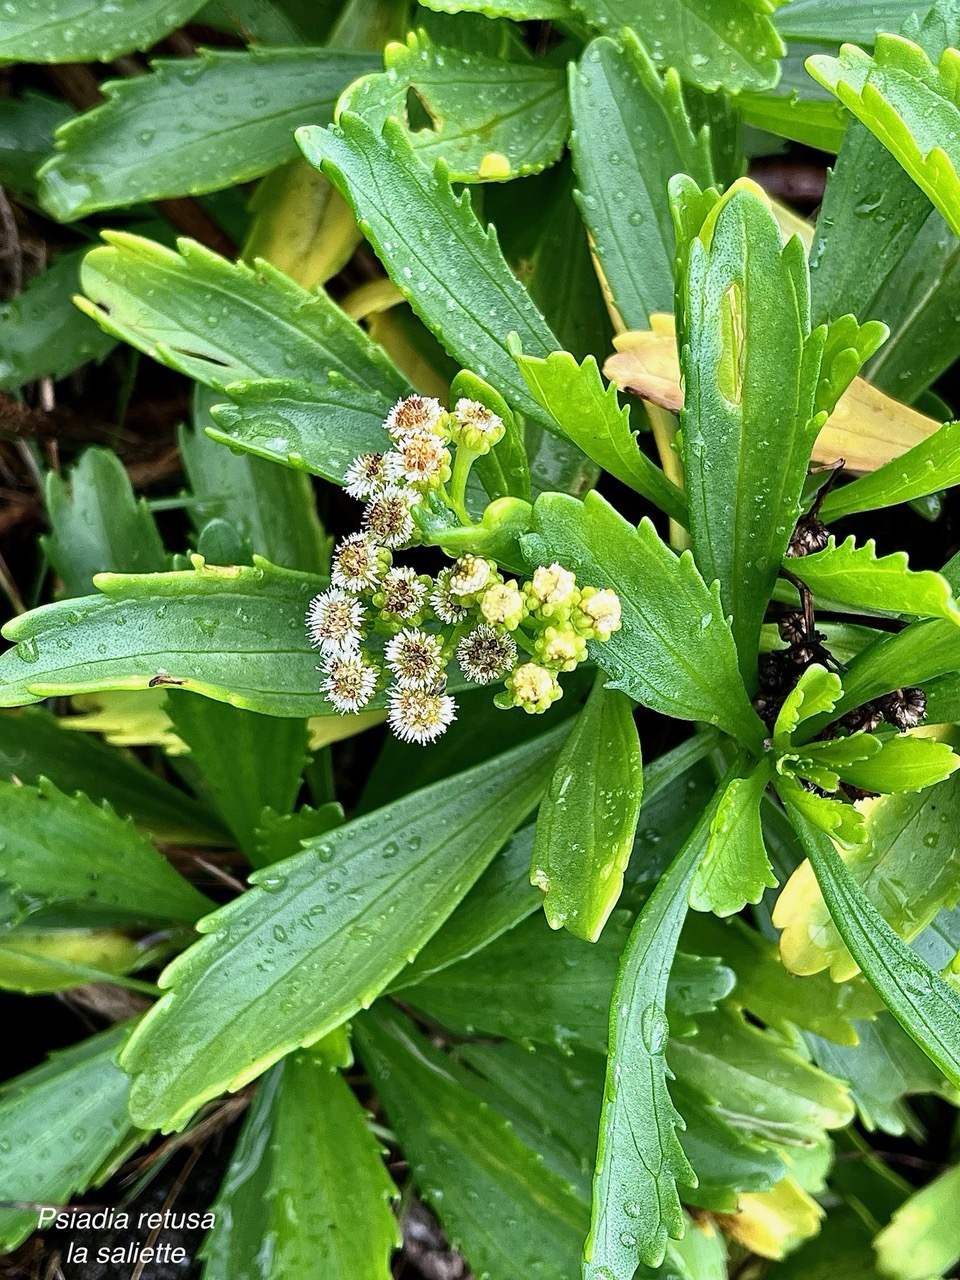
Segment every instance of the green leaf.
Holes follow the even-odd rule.
[[[88,927],[176,921],[192,922],[213,908],[213,904],[182,877],[130,823],[78,793],[74,798],[65,795],[48,782],[41,782],[39,788],[0,782],[0,888],[10,899],[11,913],[0,907],[6,926],[29,919],[30,926]]]
[[[803,40],[826,44],[848,41],[867,46],[872,45],[879,33],[899,30],[905,20],[918,12],[922,13],[930,6],[923,0],[919,5],[912,0],[843,0],[839,3],[827,3],[823,0],[791,0],[790,4],[779,8],[773,20],[779,32],[792,43]]]
[[[843,856],[847,872],[862,896],[907,943],[914,940],[931,924],[943,906],[954,907],[958,899],[957,868],[960,855],[950,835],[960,817],[960,784],[954,778],[923,794],[911,793],[886,796],[863,804],[866,842]],[[810,866],[802,863],[782,892],[774,913],[774,922],[781,931],[781,956],[790,972],[802,974],[816,973],[828,967],[835,982],[855,976],[859,965],[849,954],[830,915]]]
[[[478,13],[493,19],[503,18],[518,21],[550,20],[556,18],[569,18],[569,10],[564,0],[430,0],[428,8],[440,13],[453,14],[464,13]]]
[[[765,847],[760,818],[760,803],[771,775],[768,762],[760,762],[745,776],[731,778],[712,818],[707,846],[695,873],[690,892],[689,903],[696,911],[711,911],[720,916],[735,915],[748,903],[759,903],[765,889],[777,884]]]
[[[773,745],[777,752],[786,752],[790,750],[798,726],[816,716],[828,714],[835,708],[842,694],[842,686],[839,676],[819,664],[812,664],[803,671],[796,685],[787,695],[778,714],[774,730]]]
[[[139,1027],[124,1060],[134,1078],[131,1111],[164,1128],[181,1127],[198,1106],[226,1089],[238,1089],[296,1046],[309,1046],[374,1000],[444,921],[512,831],[537,802],[551,770],[558,740],[541,740],[353,821],[309,844],[301,854],[255,873],[253,889],[202,922],[207,935],[166,970],[162,980],[170,990]],[[386,946],[383,931],[389,921],[390,939]]]
[[[690,248],[688,268],[681,290],[686,321],[681,366],[686,388],[681,424],[692,548],[706,581],[718,580],[725,611],[731,614],[743,673],[753,670],[762,619],[801,508],[801,496],[812,447],[827,415],[876,343],[876,325],[860,329],[851,318],[839,320],[831,331],[810,330],[807,269],[801,242],[795,237],[784,246],[774,215],[751,190],[733,190],[710,216]]]
[[[912,571],[904,551],[878,558],[874,539],[859,547],[852,535],[839,546],[832,536],[824,550],[789,563],[803,581],[817,596],[850,610],[947,618],[960,624],[960,611],[946,579],[931,570]]]
[[[720,798],[719,790],[688,840],[658,883],[635,925],[623,956],[610,1007],[609,1051],[594,1189],[592,1225],[585,1252],[584,1280],[629,1280],[639,1262],[655,1268],[664,1258],[668,1237],[679,1238],[684,1230],[677,1183],[695,1188],[697,1179],[681,1147],[676,1128],[681,1121],[667,1091],[668,1070],[664,1054],[669,1032],[666,1011],[667,988],[678,939],[687,911],[687,896],[698,864],[706,848],[710,823]]]
[[[105,689],[142,689],[171,683],[236,706],[273,715],[302,717],[332,713],[319,688],[316,654],[309,646],[304,629],[304,614],[311,596],[324,585],[322,579],[273,566],[258,559],[253,567],[218,568],[195,557],[192,570],[164,574],[99,576],[97,583],[101,595],[49,605],[11,621],[3,632],[16,646],[0,657],[0,706],[25,705],[56,694],[89,692]]]
[[[948,1272],[960,1258],[960,1224],[955,1211],[960,1183],[960,1166],[954,1165],[907,1199],[874,1241],[880,1271],[899,1280],[924,1280]]]
[[[38,174],[41,204],[58,220],[65,223],[102,209],[179,196],[202,194],[254,179],[297,156],[293,131],[298,125],[330,123],[338,96],[355,78],[376,68],[376,55],[339,49],[276,49],[255,47],[244,51],[203,50],[197,58],[154,61],[149,74],[102,84],[107,101],[58,129],[55,152]]]
[[[773,6],[765,0],[681,0],[679,8],[667,0],[654,0],[640,10],[620,0],[576,0],[575,8],[591,26],[604,33],[618,36],[622,29],[630,26],[644,43],[655,65],[676,68],[683,80],[710,91],[723,88],[731,91],[772,88],[779,75],[778,60],[786,50],[769,16]]]
[[[538,357],[558,348],[556,340],[504,260],[493,232],[475,218],[467,193],[455,197],[442,165],[433,173],[418,160],[400,123],[388,119],[380,133],[354,114],[344,112],[338,127],[326,130],[306,129],[297,134],[306,159],[321,169],[352,206],[362,230],[411,307],[458,362],[495,386],[513,408],[542,420],[543,412],[529,393],[505,345],[508,334],[516,332],[524,348]]]
[[[35,0],[28,9],[5,10],[0,18],[0,59],[11,61],[58,63],[109,61],[120,55],[148,48],[192,17],[201,6],[202,0],[116,0],[106,11],[99,0]]]
[[[0,1147],[0,1199],[34,1205],[67,1205],[73,1196],[105,1180],[146,1136],[132,1128],[126,1109],[130,1081],[115,1063],[116,1051],[126,1041],[130,1028],[114,1027],[52,1057],[41,1066],[6,1083],[0,1096],[0,1128],[4,1140]],[[12,1250],[38,1227],[38,1213],[33,1208],[22,1210],[0,1208],[0,1250]]]
[[[838,102],[817,100],[801,96],[781,83],[779,93],[739,94],[736,103],[746,124],[784,138],[834,154],[840,150],[848,127],[849,116]]]
[[[0,389],[18,391],[27,383],[42,377],[63,378],[88,361],[104,359],[115,345],[113,339],[98,330],[73,304],[72,295],[77,287],[81,253],[69,253],[60,256],[51,267],[32,278],[24,291],[0,306]]]
[[[833,922],[856,963],[902,1027],[952,1083],[960,1086],[960,995],[907,946],[860,891],[827,835],[809,823],[802,814],[792,809],[791,817],[809,858]]]
[[[290,1054],[265,1077],[252,1104],[217,1199],[212,1208],[218,1220],[199,1251],[204,1260],[204,1280],[237,1280],[242,1276],[280,1277],[296,1280],[322,1275],[325,1280],[390,1280],[390,1254],[402,1242],[390,1204],[397,1191],[382,1162],[379,1146],[354,1095],[341,1076],[311,1053]]]
[[[353,112],[379,132],[390,116],[404,125],[412,148],[424,164],[432,166],[442,159],[452,181],[503,181],[536,173],[560,159],[570,130],[563,70],[532,61],[508,61],[434,44],[423,30],[407,34],[406,43],[391,43],[384,49],[384,73],[365,76],[347,89],[338,105],[338,114]],[[408,104],[412,93],[427,118],[426,126],[411,120]]]
[[[259,858],[256,834],[264,807],[285,815],[292,810],[300,788],[301,776],[308,761],[306,724],[301,720],[267,716],[189,693],[177,692],[167,696],[166,707],[176,733],[189,749],[189,758],[204,781],[217,811],[256,867],[265,863]]]
[[[526,1280],[534,1273],[546,1280],[578,1280],[580,1250],[587,1225],[587,1210],[568,1183],[546,1168],[540,1157],[523,1144],[508,1121],[496,1113],[472,1088],[471,1074],[444,1056],[400,1014],[381,1004],[357,1021],[355,1029],[358,1048],[380,1098],[410,1160],[421,1194],[435,1207],[452,1245],[461,1249],[476,1274],[497,1276],[499,1280]]]
[[[65,596],[83,596],[91,593],[93,576],[101,572],[145,573],[160,572],[169,564],[157,527],[144,499],[137,499],[126,471],[116,454],[110,449],[87,448],[71,470],[67,482],[53,470],[46,476],[45,497],[52,532],[40,540],[45,554],[64,583]]]
[[[526,356],[515,348],[514,357],[532,395],[568,437],[604,469],[653,502],[673,518],[682,521],[686,520],[686,504],[682,493],[640,449],[636,434],[630,429],[629,407],[619,405],[616,386],[612,383],[604,386],[595,359],[590,355],[579,365],[568,352],[555,352],[544,360]]]
[[[820,510],[820,519],[830,522],[854,513],[894,506],[960,483],[960,422],[947,423],[929,437],[887,464],[845,486],[836,488],[827,495]]]
[[[125,933],[113,930],[75,929],[38,929],[18,928],[0,936],[0,988],[29,995],[54,993],[94,983],[113,983],[153,994],[155,989],[121,977],[141,966],[152,957]]]
[[[523,550],[530,564],[547,564],[556,559],[577,574],[580,582],[616,590],[623,609],[623,627],[604,644],[591,645],[591,655],[610,678],[610,685],[653,709],[678,718],[704,720],[747,742],[759,743],[766,734],[749,702],[739,674],[733,637],[720,604],[718,589],[706,586],[688,551],[678,558],[661,540],[646,518],[635,530],[598,494],[590,492],[582,503],[565,495],[545,494],[534,504],[534,532],[523,539]]]
[[[934,741],[923,736],[897,735],[884,742],[881,750],[871,757],[854,761],[837,769],[843,780],[861,789],[883,793],[902,792],[918,792],[945,780],[960,766],[960,760],[947,743]]]
[[[255,835],[255,854],[250,860],[258,866],[265,866],[298,854],[306,843],[342,825],[345,819],[342,806],[338,802],[330,801],[315,808],[305,805],[293,813],[280,814],[269,808],[263,811]]]
[[[674,232],[666,186],[675,173],[689,174],[701,187],[709,187],[714,179],[707,132],[692,127],[677,71],[668,70],[662,79],[631,29],[622,32],[622,50],[611,38],[594,39],[570,74],[570,100],[574,126],[570,144],[580,188],[580,206],[612,304],[627,329],[648,328],[651,314],[673,310]]]
[[[68,730],[64,722],[39,707],[0,714],[0,779],[18,781],[29,786],[36,785],[42,777],[50,780],[60,791],[71,794],[82,790],[93,802],[106,802],[121,815],[132,817],[136,825],[160,840],[183,843],[225,843],[228,835],[215,818],[198,803],[144,767],[134,757],[105,744],[92,735]]]
[[[800,813],[815,827],[848,849],[863,844],[867,838],[861,813],[850,803],[808,790],[790,772],[782,771],[774,780],[777,792],[784,804],[791,806]],[[795,767],[802,776],[806,766],[802,760]]]
[[[577,937],[596,942],[622,891],[624,873],[632,850],[640,811],[642,788],[641,749],[629,698],[615,690],[604,688],[602,675],[596,682],[588,700],[560,756],[546,796],[540,806],[530,881],[544,892],[543,909],[552,929],[564,927]]]
[[[947,48],[935,66],[920,46],[898,35],[886,34],[878,36],[873,57],[854,46],[845,44],[837,58],[817,54],[806,61],[811,74],[837,97],[881,141],[935,205],[955,234],[960,235],[960,152],[950,144],[960,137],[960,105],[956,93],[958,51]]]
[[[36,193],[36,171],[52,150],[54,130],[71,117],[74,111],[67,102],[28,89],[21,97],[5,97],[0,105],[0,181],[10,193],[34,197]]]

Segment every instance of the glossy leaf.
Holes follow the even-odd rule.
[[[148,1124],[169,1128],[181,1127],[196,1108],[225,1089],[238,1089],[292,1049],[312,1044],[374,1000],[445,920],[514,828],[536,804],[552,767],[558,741],[539,741],[356,820],[310,843],[301,854],[254,873],[252,890],[203,921],[206,936],[176,960],[161,979],[170,990],[139,1027],[125,1057],[124,1066],[134,1077],[130,1108]],[[390,946],[385,948],[383,930],[389,920]]]
[[[153,959],[145,948],[119,930],[41,928],[36,930],[21,926],[3,934],[0,940],[0,988],[28,995],[49,994],[85,986],[91,983],[105,983],[128,987],[132,981],[123,977]],[[144,990],[134,981],[134,989]],[[145,989],[152,993],[152,986]]]
[[[371,1133],[361,1107],[340,1074],[311,1053],[290,1054],[265,1077],[250,1109],[216,1203],[211,1207],[218,1220],[201,1248],[205,1280],[236,1280],[247,1277],[305,1280],[319,1273],[330,1280],[390,1280],[389,1257],[401,1240],[390,1202],[398,1193],[381,1160],[379,1144]]]
[[[779,32],[791,42],[804,40],[824,44],[845,41],[850,41],[866,46],[872,45],[878,33],[898,30],[905,19],[918,12],[922,12],[929,6],[924,2],[916,4],[911,0],[844,0],[840,3],[831,4],[821,0],[791,0],[790,5],[779,8],[773,20]]]
[[[857,512],[894,506],[960,483],[960,421],[946,424],[938,431],[893,461],[875,471],[829,493],[821,507],[820,516],[826,523]]]
[[[65,1205],[76,1194],[103,1181],[147,1135],[133,1129],[126,1108],[130,1082],[114,1061],[118,1050],[128,1037],[128,1028],[114,1027],[50,1058],[46,1063],[7,1083],[0,1094],[0,1127],[5,1141],[0,1146],[0,1195],[6,1201],[43,1205]],[[0,1209],[0,1249],[11,1250],[37,1228],[38,1214],[34,1209]]]
[[[149,74],[103,84],[106,102],[70,121],[57,132],[55,155],[44,165],[39,177],[41,203],[60,221],[70,221],[102,209],[177,196],[201,194],[251,180],[296,157],[294,129],[303,124],[329,124],[338,96],[353,80],[377,67],[375,55],[344,50],[252,48],[244,51],[203,50],[197,58],[154,61]]]
[[[590,356],[580,365],[566,352],[554,353],[544,360],[526,356],[516,351],[515,359],[532,395],[568,437],[599,465],[678,520],[686,519],[686,504],[682,493],[640,449],[635,432],[630,429],[629,407],[619,405],[615,386],[603,384],[595,360]]]
[[[18,194],[36,196],[36,171],[52,150],[54,130],[73,115],[73,110],[67,102],[28,89],[21,97],[6,97],[0,107],[0,180],[9,191]]]
[[[539,810],[530,881],[543,891],[543,909],[552,929],[564,927],[578,937],[595,943],[620,895],[640,812],[642,784],[641,750],[629,698],[615,690],[605,688],[600,676],[558,759],[556,771]]]
[[[902,1027],[952,1083],[960,1086],[960,993],[949,985],[902,941],[878,911],[865,898],[841,860],[828,836],[813,826],[799,812],[790,814],[812,865],[833,922],[856,963]]]
[[[675,67],[683,79],[708,91],[772,88],[778,77],[778,59],[786,50],[769,16],[773,6],[757,0],[682,0],[679,9],[663,0],[657,0],[640,10],[618,0],[577,0],[576,9],[593,28],[617,36],[624,27],[632,27],[657,65]]]
[[[623,46],[606,37],[593,40],[570,73],[570,97],[573,126],[571,148],[580,190],[579,202],[611,304],[624,327],[632,329],[648,328],[652,314],[673,309],[674,232],[666,186],[675,173],[687,173],[703,188],[710,186],[714,177],[707,133],[694,130],[685,104],[677,71],[669,70],[661,78],[634,32],[628,26],[618,38]]]
[[[433,44],[424,31],[410,33],[404,42],[387,45],[384,55],[384,72],[364,77],[347,89],[338,105],[338,114],[347,111],[359,115],[378,132],[390,116],[404,125],[415,154],[428,166],[442,159],[452,180],[470,182],[508,180],[538,172],[560,159],[570,127],[562,70],[531,61],[508,61]],[[421,128],[411,122],[406,104],[412,91],[430,122]]]
[[[543,414],[526,387],[505,345],[508,334],[516,332],[524,349],[534,356],[546,356],[558,343],[502,257],[494,234],[475,218],[467,195],[455,196],[442,166],[434,173],[419,162],[399,122],[387,120],[381,133],[358,117],[345,112],[337,129],[307,129],[297,135],[306,158],[318,166],[350,202],[362,229],[407,301],[455,360],[495,386],[513,408],[542,420]]]
[[[50,605],[14,620],[3,631],[15,645],[0,658],[0,706],[25,705],[55,694],[111,689],[145,689],[157,684],[171,684],[268,715],[300,716],[329,714],[331,709],[319,691],[316,654],[307,643],[303,621],[307,604],[324,581],[258,561],[253,568],[207,566],[196,556],[192,570],[152,575],[102,575],[97,582],[101,595]]]
[[[482,14],[491,19],[503,18],[518,21],[548,20],[568,16],[568,10],[565,0],[430,0],[429,8],[441,13],[454,14],[462,12]]]
[[[949,584],[942,576],[929,570],[912,571],[904,551],[878,557],[873,539],[860,547],[852,536],[840,545],[832,537],[823,551],[805,557],[796,564],[797,574],[814,593],[853,611],[861,610],[926,617],[943,617],[960,624],[960,613]]]
[[[720,916],[735,915],[748,903],[758,903],[764,890],[777,884],[764,844],[760,816],[760,804],[770,777],[770,767],[762,762],[744,776],[731,778],[712,818],[707,846],[695,873],[689,896],[690,905],[697,911],[711,911]]]
[[[749,702],[738,671],[732,635],[720,604],[717,586],[707,587],[688,553],[678,557],[662,542],[647,519],[635,530],[599,495],[591,492],[581,504],[572,498],[554,494],[542,496],[534,506],[534,532],[522,540],[529,563],[548,564],[555,559],[578,574],[579,581],[616,590],[623,608],[623,626],[606,644],[593,646],[593,657],[610,678],[609,684],[655,710],[681,718],[705,720],[748,742],[762,739],[763,730]]]
[[[525,1280],[534,1273],[546,1280],[577,1280],[581,1245],[587,1225],[587,1210],[568,1184],[545,1167],[541,1159],[521,1142],[509,1123],[470,1089],[470,1074],[446,1058],[400,1014],[380,1005],[356,1023],[357,1046],[392,1124],[410,1158],[413,1174],[423,1196],[434,1206],[454,1247],[459,1246],[475,1272],[515,1280]]]
[[[110,60],[119,55],[147,48],[188,20],[201,6],[202,0],[119,0],[107,11],[98,0],[34,0],[30,8],[4,12],[0,21],[0,60],[52,63]]]
[[[960,152],[950,144],[960,136],[960,103],[956,95],[957,51],[948,48],[935,66],[921,47],[900,36],[885,34],[877,38],[873,57],[851,45],[845,45],[838,58],[815,54],[806,64],[812,75],[835,95],[886,146],[940,212],[955,234],[960,235]]]
[[[185,879],[126,821],[80,794],[69,798],[47,781],[37,787],[0,783],[0,885],[13,910],[0,909],[7,925],[29,920],[31,927],[42,924],[63,927],[118,925],[164,921],[193,922],[214,906]]]

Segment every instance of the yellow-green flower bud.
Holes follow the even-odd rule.
[[[509,696],[509,705],[522,707],[524,711],[530,714],[543,713],[562,696],[562,690],[553,672],[536,663],[530,662],[519,666],[507,679],[505,683]]]
[[[582,590],[580,604],[571,618],[578,631],[589,639],[605,641],[622,626],[622,614],[620,601],[616,592],[608,589],[599,590],[593,587],[587,587]]]
[[[495,583],[487,588],[479,602],[480,613],[488,624],[502,626],[511,631],[519,626],[526,613],[526,601],[515,580],[509,580],[501,583]]]
[[[567,672],[574,670],[587,656],[586,639],[580,635],[569,624],[562,627],[547,626],[534,642],[537,655],[545,665],[560,671]]]
[[[459,557],[452,567],[448,583],[448,589],[452,597],[467,605],[476,603],[487,587],[500,580],[494,562],[468,554]]]
[[[458,402],[450,420],[450,439],[457,444],[461,444],[473,453],[480,455],[488,453],[503,437],[505,429],[502,419],[477,401],[461,398]]]
[[[566,619],[579,601],[580,593],[577,588],[575,575],[555,561],[551,566],[537,568],[525,589],[531,611],[541,618]]]

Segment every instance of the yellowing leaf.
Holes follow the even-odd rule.
[[[818,1233],[824,1212],[817,1202],[789,1176],[768,1191],[740,1195],[737,1214],[721,1216],[720,1222],[726,1234],[754,1253],[769,1259],[780,1259],[804,1241]]]
[[[831,463],[842,457],[850,471],[870,473],[939,431],[941,423],[897,401],[856,376],[822,429],[813,448],[813,460]],[[623,391],[628,391],[676,413],[684,406],[673,320],[668,314],[653,317],[651,330],[622,333],[614,339],[616,353],[608,358],[602,372]]]

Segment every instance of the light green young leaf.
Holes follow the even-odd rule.
[[[201,1247],[205,1280],[237,1280],[241,1276],[257,1276],[267,1280],[305,1280],[322,1274],[324,1280],[390,1280],[390,1254],[402,1242],[391,1205],[398,1192],[382,1161],[379,1145],[357,1100],[339,1073],[310,1052],[287,1055],[263,1080],[249,1112],[213,1210],[218,1220]],[[269,1244],[269,1262],[263,1258]]]
[[[0,905],[0,917],[7,926],[29,920],[30,926],[89,927],[177,921],[193,922],[215,905],[181,876],[135,827],[108,808],[98,806],[81,793],[69,798],[45,780],[38,788],[0,782],[0,889],[10,906]]]
[[[812,664],[803,671],[797,683],[785,698],[775,724],[772,744],[777,752],[786,752],[790,750],[798,726],[813,717],[830,713],[839,701],[842,693],[840,677],[819,664]]]
[[[452,14],[465,13],[477,13],[493,19],[502,18],[520,22],[527,21],[538,21],[569,18],[570,14],[565,0],[431,0],[426,7],[440,13]]]
[[[476,1274],[496,1275],[499,1280],[528,1280],[532,1273],[549,1280],[577,1280],[582,1242],[587,1228],[587,1209],[568,1183],[549,1170],[537,1154],[525,1146],[508,1121],[496,1113],[473,1087],[473,1075],[440,1052],[403,1016],[382,1003],[354,1024],[358,1048],[392,1125],[410,1159],[421,1193],[434,1207],[453,1246],[460,1248]]]
[[[98,210],[178,196],[203,194],[256,178],[297,156],[294,129],[303,124],[325,125],[331,121],[338,96],[355,78],[377,68],[377,55],[337,49],[281,49],[252,47],[245,51],[203,50],[197,58],[154,61],[149,74],[102,84],[107,101],[67,123],[57,132],[56,151],[39,173],[40,201],[60,222],[68,222]]]
[[[777,884],[764,844],[760,818],[760,803],[770,779],[771,770],[768,761],[761,761],[745,775],[732,778],[726,788],[711,822],[707,847],[696,870],[689,896],[689,905],[698,911],[713,912],[721,917],[737,914],[746,904],[759,902],[765,889]]]
[[[796,91],[788,89],[781,83],[778,93],[748,93],[738,95],[735,101],[745,124],[832,154],[840,152],[849,122],[849,116],[839,102],[801,97]]]
[[[717,586],[707,587],[688,552],[678,557],[662,542],[647,519],[635,530],[598,493],[590,492],[582,503],[566,495],[542,495],[534,506],[534,532],[523,539],[523,550],[530,564],[548,564],[555,559],[576,573],[580,582],[616,590],[622,604],[623,626],[608,642],[591,646],[592,657],[610,678],[609,683],[645,705],[677,718],[705,720],[748,743],[759,745],[766,733],[750,704],[739,673],[732,635],[720,604]]]
[[[867,839],[862,816],[854,805],[832,797],[826,797],[806,789],[791,772],[780,770],[774,777],[775,787],[782,801],[802,814],[816,828],[849,849],[865,843]],[[802,775],[805,767],[801,760],[797,770]]]
[[[655,1268],[664,1258],[668,1237],[680,1238],[684,1224],[676,1183],[696,1187],[697,1179],[679,1143],[677,1128],[681,1122],[667,1089],[668,1070],[664,1054],[669,1032],[666,1010],[667,990],[679,936],[686,914],[690,885],[709,838],[709,827],[722,793],[719,789],[694,831],[656,886],[634,927],[623,955],[610,1009],[609,1051],[594,1189],[592,1224],[585,1251],[584,1280],[630,1280],[639,1262]]]
[[[102,332],[77,310],[71,299],[77,288],[82,253],[63,254],[48,268],[31,279],[22,293],[0,306],[0,389],[17,392],[27,383],[42,377],[63,378],[88,361],[104,359],[114,346],[114,339]]]
[[[91,594],[93,577],[100,572],[144,573],[159,572],[167,568],[168,560],[154,519],[143,499],[137,499],[126,471],[116,454],[111,449],[89,448],[83,452],[65,480],[53,470],[46,476],[45,497],[52,533],[40,539],[43,550],[64,584],[65,596],[82,596]]]
[[[854,513],[894,506],[960,483],[960,422],[949,422],[923,441],[892,461],[847,485],[833,489],[826,497],[820,511],[820,518],[828,523]]]
[[[580,189],[579,201],[612,306],[627,329],[648,328],[651,314],[673,310],[675,238],[666,183],[677,173],[689,174],[702,188],[711,187],[714,177],[707,132],[693,129],[677,72],[669,69],[662,78],[629,26],[622,32],[622,50],[612,39],[600,38],[589,44],[579,63],[570,69],[570,98],[574,129],[570,144]]]
[[[873,57],[852,45],[843,45],[838,58],[816,54],[806,62],[811,75],[832,92],[883,143],[937,208],[956,235],[960,235],[960,103],[957,92],[960,52],[948,47],[935,65],[919,45],[896,34],[878,35]]]
[[[41,1066],[6,1083],[0,1093],[0,1131],[5,1139],[0,1148],[0,1198],[6,1201],[55,1206],[68,1204],[74,1195],[105,1180],[147,1135],[134,1130],[127,1113],[128,1079],[115,1063],[116,1052],[129,1036],[128,1027],[114,1027],[50,1058]],[[34,1209],[0,1209],[0,1250],[12,1250],[37,1228],[38,1214]]]
[[[202,922],[206,936],[167,968],[161,980],[170,990],[139,1027],[125,1057],[125,1067],[134,1077],[130,1108],[150,1124],[169,1129],[182,1126],[199,1105],[227,1089],[240,1088],[293,1048],[313,1044],[379,995],[446,919],[512,831],[535,806],[552,769],[559,738],[542,739],[351,822],[310,843],[301,854],[257,872],[251,880],[255,887]],[[383,932],[389,921],[389,946]]]
[[[18,927],[0,936],[0,988],[28,995],[49,994],[95,983],[117,984],[153,994],[153,990],[123,976],[142,966],[151,958],[142,946],[120,930],[30,928]]]
[[[497,387],[511,407],[542,420],[543,412],[530,394],[505,344],[509,333],[516,332],[525,350],[538,357],[557,349],[557,341],[503,258],[493,231],[484,229],[474,215],[467,193],[455,197],[442,165],[433,173],[416,156],[400,123],[388,119],[381,133],[352,113],[344,113],[337,128],[300,130],[297,137],[306,158],[322,170],[352,206],[363,231],[411,307],[457,361]]]
[[[735,92],[744,89],[768,89],[775,85],[779,75],[778,60],[786,50],[769,16],[774,6],[766,0],[680,0],[679,6],[669,0],[653,0],[639,9],[621,0],[576,0],[575,8],[591,26],[602,33],[618,36],[623,28],[631,27],[643,42],[657,66],[676,68],[683,80],[709,91],[725,89]]]
[[[630,429],[629,407],[619,405],[616,386],[612,383],[604,386],[594,357],[588,357],[579,365],[568,352],[556,352],[544,359],[525,356],[516,347],[514,357],[531,393],[567,436],[604,469],[657,505],[675,520],[686,521],[686,504],[682,492],[640,449],[635,432]]]
[[[948,1273],[960,1258],[960,1219],[956,1212],[957,1197],[960,1192],[960,1165],[954,1165],[907,1199],[896,1211],[891,1220],[877,1236],[874,1242],[879,1270],[885,1275],[901,1280],[925,1280]]]
[[[503,181],[539,172],[560,159],[570,129],[563,70],[532,61],[510,61],[437,45],[422,31],[408,33],[405,43],[390,43],[384,51],[384,72],[363,77],[345,91],[336,111],[356,113],[378,132],[390,116],[402,123],[415,153],[430,167],[442,159],[452,180],[468,182]],[[410,119],[408,104],[412,92],[429,121],[425,126]]]
[[[7,61],[62,63],[109,61],[120,55],[148,48],[192,17],[201,6],[203,0],[117,0],[106,10],[100,0],[33,0],[29,6],[4,11],[0,20],[0,59]]]
[[[788,802],[791,817],[812,866],[831,917],[848,950],[886,1006],[909,1035],[953,1084],[960,1085],[960,993],[948,984],[899,938],[889,924],[862,894],[838,854],[828,835],[813,825]]]
[[[329,714],[333,711],[319,690],[316,653],[310,648],[303,625],[308,601],[324,584],[324,579],[279,568],[257,558],[254,567],[208,567],[197,557],[191,570],[163,574],[98,576],[100,595],[49,605],[10,621],[2,632],[15,646],[0,657],[0,706],[27,705],[50,696],[110,689],[140,689],[170,684],[264,714],[299,717]]]
[[[603,675],[599,676],[559,758],[556,771],[539,810],[530,881],[544,892],[543,909],[551,928],[566,928],[575,936],[595,943],[622,891],[624,873],[633,848],[642,795],[642,768],[640,744],[629,698],[614,689],[605,689]]]
[[[294,806],[307,761],[307,729],[304,720],[264,715],[194,694],[178,691],[169,693],[165,704],[175,732],[188,748],[190,761],[197,769],[214,806],[255,867],[265,864],[259,856],[256,835],[264,808],[268,807],[278,814],[288,814]]]
[[[916,793],[945,780],[960,766],[960,760],[948,743],[935,741],[921,736],[897,735],[884,742],[881,750],[869,758],[850,762],[837,768],[841,778],[856,787],[881,793],[906,792]]]
[[[898,552],[882,557],[877,557],[875,541],[871,540],[859,547],[852,535],[839,546],[832,536],[824,550],[790,563],[797,575],[818,596],[851,610],[947,618],[960,625],[960,611],[947,581],[939,574],[928,570],[912,571],[906,553]]]

